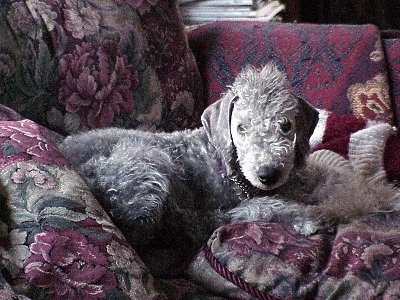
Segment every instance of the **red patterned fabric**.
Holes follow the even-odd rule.
[[[163,120],[163,128],[169,130],[196,127],[200,125],[200,116],[204,108],[204,104],[202,97],[202,83],[195,59],[189,45],[177,1],[159,1],[148,13],[141,15],[140,19],[147,38],[149,63],[156,73],[159,78],[164,100],[168,103],[165,113],[168,119]]]
[[[317,145],[312,149],[315,151],[325,149],[333,151],[341,155],[347,159],[348,157],[348,146],[350,139],[351,134],[359,130],[363,129],[366,125],[366,121],[359,119],[352,115],[340,116],[342,115],[331,114],[327,120],[324,133],[323,140]]]
[[[272,60],[287,74],[296,94],[304,98],[317,107],[327,109],[342,114],[348,114],[352,112],[363,118],[391,121],[392,116],[384,55],[378,29],[371,25],[359,26],[341,25],[281,24],[257,22],[232,22],[227,21],[207,24],[196,28],[189,32],[189,38],[191,46],[197,59],[202,78],[206,79],[204,86],[207,104],[212,103],[218,99],[224,91],[227,85],[231,84],[239,71],[248,64],[261,66]]]
[[[314,152],[320,150],[329,150],[339,154],[348,160],[349,156],[349,145],[351,142],[351,135],[360,131],[371,125],[367,122],[352,115],[340,115],[329,113],[324,125],[314,131],[314,135],[321,136],[319,141],[317,137],[312,142],[312,151]],[[397,183],[400,181],[400,139],[398,135],[390,135],[384,143],[384,150],[379,147],[375,148],[376,152],[372,152],[371,148],[368,154],[369,158],[376,157],[377,160],[383,160],[383,165],[382,166],[389,181]],[[376,140],[365,141],[363,148],[367,149],[367,143],[378,143],[377,139]],[[316,134],[315,133],[320,130],[324,131]]]
[[[397,127],[400,127],[400,31],[395,32],[388,32],[383,34],[383,44],[388,65],[388,73],[390,80],[390,84],[392,100],[394,112],[394,120]]]

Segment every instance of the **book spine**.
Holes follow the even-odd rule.
[[[257,9],[263,2],[268,2],[268,0],[180,0],[179,4],[184,6],[188,5],[194,7],[210,7],[229,6],[249,6],[253,9]]]
[[[271,14],[276,14],[283,10],[284,6],[277,1],[273,1],[268,3],[264,3],[259,9],[253,10],[250,6],[246,6],[212,7],[188,7],[184,6],[180,8],[183,16],[188,18],[197,17],[217,17],[221,18],[228,17],[232,18],[236,17],[247,18],[253,18],[266,16]]]

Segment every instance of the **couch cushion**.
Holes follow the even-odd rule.
[[[2,274],[6,274],[8,288],[0,278],[0,299],[11,299],[11,288],[18,294],[35,299],[112,299],[165,299],[154,290],[152,283],[152,279],[146,268],[101,207],[77,173],[70,168],[68,163],[51,140],[46,129],[27,119],[18,121],[0,121],[0,179],[2,183],[0,233],[0,250]]]
[[[399,295],[399,276],[400,240],[399,227],[400,213],[394,211],[367,216],[350,224],[339,225],[336,235],[321,234],[305,237],[279,224],[262,222],[247,222],[230,224],[217,229],[203,249],[189,267],[189,273],[196,282],[223,296],[244,299],[362,299],[397,299]]]
[[[239,71],[248,64],[259,66],[265,65],[269,61],[274,61],[278,67],[286,72],[296,94],[304,98],[317,107],[331,110],[341,114],[353,113],[363,118],[391,121],[392,115],[387,79],[385,59],[378,29],[374,26],[292,24],[270,23],[253,21],[235,22],[225,21],[207,24],[195,28],[189,32],[190,43],[198,62],[204,81],[205,96],[208,103],[212,103],[220,97],[227,85],[231,84]]]
[[[195,61],[190,51],[176,1],[133,1],[111,0],[100,1],[82,0],[39,1],[25,0],[5,0],[0,10],[0,103],[13,108],[24,116],[63,133],[71,133],[92,128],[112,126],[135,127],[157,130],[170,130],[198,125],[200,111],[193,108],[201,106],[201,82]]]

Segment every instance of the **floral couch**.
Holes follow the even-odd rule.
[[[280,24],[255,22],[217,22],[185,30],[175,0],[2,0],[0,7],[0,215],[0,299],[350,299],[400,299],[400,213],[395,211],[369,216],[339,227],[336,233],[304,237],[279,224],[260,222],[230,224],[216,230],[188,267],[175,278],[157,278],[120,233],[81,179],[57,149],[57,143],[66,135],[95,128],[114,126],[156,131],[169,131],[197,127],[203,108],[218,99],[242,67],[248,64],[260,66],[271,60],[286,72],[295,93],[319,108],[331,111],[329,121],[313,149],[328,149],[351,161],[354,136],[362,136],[369,120],[378,120],[398,126],[400,121],[400,40],[397,32],[380,32],[375,26]],[[393,133],[381,144],[370,143],[371,135],[366,134],[365,142],[374,153],[384,178],[396,183],[400,178],[399,138]]]

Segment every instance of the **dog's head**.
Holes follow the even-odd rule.
[[[263,190],[273,190],[286,182],[293,169],[302,167],[309,151],[309,140],[318,121],[318,112],[306,102],[292,93],[285,75],[272,64],[267,64],[261,71],[249,66],[239,74],[231,87],[224,97],[206,109],[202,117],[202,122],[210,141],[220,154],[228,167],[228,175],[237,172],[241,172],[246,180],[254,187]]]

